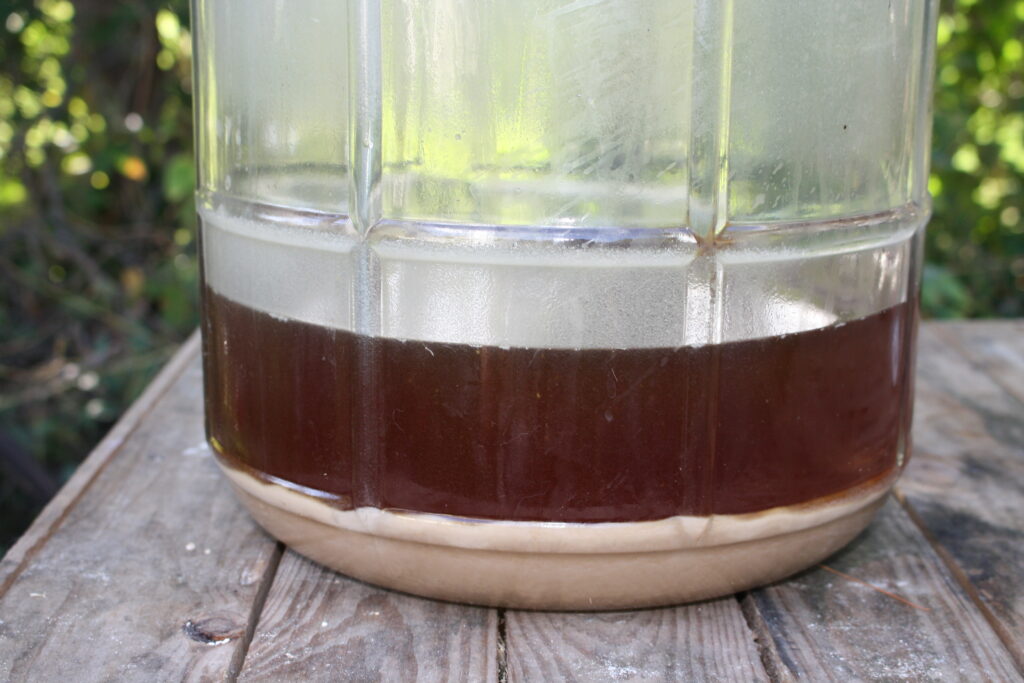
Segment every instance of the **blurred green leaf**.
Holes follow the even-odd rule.
[[[67,0],[23,0],[0,8],[0,183],[0,430],[60,479],[65,478],[147,382],[176,343],[195,327],[198,315],[190,101],[190,40],[187,1],[144,0],[131,3],[80,3]],[[0,474],[0,553],[41,504],[19,494]],[[156,62],[163,51],[173,62],[166,71]]]
[[[969,309],[971,301],[970,293],[964,285],[947,269],[941,266],[933,264],[926,264],[923,272],[922,307],[938,318],[952,318],[961,317],[962,312]]]
[[[170,159],[164,168],[163,185],[164,197],[170,202],[181,202],[191,195],[194,188],[195,166],[190,155],[179,153]]]
[[[928,186],[934,197],[934,215],[928,230],[922,304],[923,313],[936,317],[991,316],[1024,316],[1024,276],[1019,265],[1024,254],[1024,224],[1021,220],[1024,191],[1024,72],[1022,68],[1024,25],[1024,0],[987,0],[983,2],[944,2],[939,20],[932,173]]]

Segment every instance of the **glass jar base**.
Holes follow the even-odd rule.
[[[369,508],[344,510],[280,485],[269,483],[220,463],[239,498],[262,527],[296,551],[328,567],[369,583],[421,596],[471,604],[532,609],[575,610],[606,610],[670,605],[718,597],[775,581],[815,564],[847,544],[868,525],[890,489],[894,478],[806,504],[741,515],[681,516],[650,522],[591,524],[478,520]]]

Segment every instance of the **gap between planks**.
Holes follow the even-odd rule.
[[[830,567],[837,567],[869,584],[871,588],[816,568],[790,578],[750,592],[742,603],[748,624],[760,638],[762,663],[773,680],[869,680],[903,678],[914,680],[948,677],[958,680],[988,676],[987,680],[1016,680],[1016,666],[1004,644],[899,504],[892,500],[884,506],[873,524],[854,542],[828,560]],[[931,611],[922,612],[872,589],[887,587]]]
[[[235,683],[242,670],[251,645],[268,596],[286,547],[283,543],[277,542],[273,553],[268,562],[249,613],[245,630],[238,648],[234,654],[225,678],[228,683]]]
[[[436,601],[387,590],[338,574],[290,550],[286,550],[267,596],[238,681],[291,680],[432,680],[497,681],[497,610]]]
[[[162,396],[193,360],[198,351],[198,332],[189,338],[139,398],[111,430],[96,449],[44,510],[29,530],[10,550],[0,564],[0,597],[4,594],[38,550],[61,525],[67,515]],[[920,531],[1011,653],[1005,628],[985,604],[956,560],[939,544],[909,501],[897,490],[897,500]],[[274,559],[267,567],[249,617],[242,648],[236,653],[229,675],[229,680],[234,680],[241,668],[281,557],[282,546],[278,545]],[[777,667],[770,638],[764,643],[757,627],[761,620],[751,612],[750,598],[737,595],[740,606],[761,657],[761,662],[772,681],[788,679]],[[497,673],[499,681],[507,681],[507,645],[505,629],[505,609],[498,611]],[[951,342],[947,333],[934,335],[947,347],[962,357],[978,372],[992,379],[991,374],[980,368],[958,343]],[[1006,389],[1004,382],[993,379],[1000,386]],[[1023,666],[1018,657],[1017,666]]]
[[[961,566],[934,536],[913,506],[897,488],[892,495],[901,506],[960,586],[988,623],[1002,643],[1020,671],[1024,673],[1024,659],[1016,649],[1016,642],[1005,625],[991,610],[982,597]]]
[[[496,661],[497,679],[498,683],[507,683],[508,679],[508,669],[506,619],[506,608],[497,608]]]
[[[748,590],[734,595],[758,654],[765,673],[771,683],[779,683],[792,680],[773,645],[773,639],[769,627],[760,616]]]
[[[0,598],[4,595],[38,551],[63,523],[69,511],[75,506],[98,476],[140,425],[165,393],[192,363],[200,348],[200,333],[197,328],[187,339],[138,398],[121,417],[38,516],[29,528],[11,547],[0,561]]]
[[[261,531],[233,497],[203,441],[198,354],[193,354],[191,362],[75,503],[18,576],[0,602],[0,679],[79,680],[225,680],[245,635],[255,599],[268,578],[267,570],[278,544]]]
[[[735,595],[718,599],[651,609],[603,611],[581,613],[513,610],[506,610],[506,640],[507,679],[509,683],[538,680],[663,680],[686,681],[747,680],[768,682],[772,680],[765,669],[754,633],[745,619]]]
[[[1024,654],[1018,650],[1015,639],[1003,622],[991,609],[958,561],[953,556],[936,538],[919,513],[897,484],[893,491],[893,496],[898,502],[975,606],[983,616],[1005,647],[1019,670],[1024,673]],[[1010,396],[1016,396],[1016,392],[1002,378],[980,366],[968,351],[952,329],[945,326],[933,325],[929,327],[933,333],[933,337],[952,352],[963,359],[972,370],[988,378]],[[1007,327],[1020,327],[1016,322],[1007,322]]]

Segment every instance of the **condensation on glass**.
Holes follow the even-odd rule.
[[[204,363],[208,438],[237,493],[264,527],[303,553],[356,577],[419,594],[487,604],[586,609],[664,604],[728,593],[789,575],[840,548],[866,525],[908,457],[916,306],[927,191],[935,1],[750,0],[194,0],[196,117],[203,270]]]

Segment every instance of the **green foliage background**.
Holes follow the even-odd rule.
[[[190,40],[186,1],[0,0],[0,380],[0,550],[17,536],[36,513],[52,487],[66,478],[197,322],[197,271],[192,185]],[[1024,74],[1024,0],[948,0],[939,22],[932,190],[935,214],[929,229],[922,307],[929,317],[1024,316]],[[37,463],[35,478],[25,472],[26,463]]]

